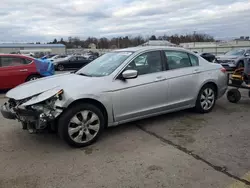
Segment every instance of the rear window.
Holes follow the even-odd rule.
[[[195,56],[191,54],[189,54],[189,56],[192,66],[199,66],[199,61],[198,57]]]

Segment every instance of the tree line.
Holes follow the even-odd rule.
[[[192,42],[211,42],[215,41],[214,37],[206,34],[198,33],[192,33],[194,34],[179,35],[177,34],[168,36],[168,35],[157,36],[153,35],[149,37],[145,37],[139,36],[131,37],[127,36],[123,37],[114,37],[110,39],[104,37],[100,38],[92,37],[88,37],[87,39],[83,40],[78,37],[69,37],[67,41],[62,38],[59,40],[55,39],[51,42],[48,42],[48,44],[63,44],[68,48],[89,48],[89,44],[93,44],[99,49],[105,49],[112,48],[110,49],[119,48],[124,48],[136,46],[141,45],[149,40],[166,40],[177,45],[181,43]]]

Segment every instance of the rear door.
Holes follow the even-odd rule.
[[[199,66],[199,62],[197,57],[193,55],[183,51],[179,51],[165,50],[164,52],[167,64],[166,65],[167,69],[166,74],[166,78],[169,82],[168,99],[169,103],[169,107],[174,108],[180,108],[188,106],[194,104],[197,96],[196,96],[200,86],[199,83],[199,79],[201,70]]]
[[[12,88],[22,83],[24,83],[28,76],[36,70],[34,63],[32,63],[32,60],[29,60],[21,57],[9,56],[1,56],[0,59],[1,64],[0,71],[0,87],[3,89],[7,89]]]

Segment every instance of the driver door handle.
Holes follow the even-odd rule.
[[[166,80],[166,78],[162,76],[158,76],[159,77],[156,77],[155,81],[158,82],[156,81],[161,81]]]
[[[201,72],[200,69],[194,69],[194,73],[200,73]]]

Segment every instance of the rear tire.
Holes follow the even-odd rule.
[[[26,82],[36,80],[42,77],[39,75],[30,75],[26,80]]]
[[[64,66],[60,64],[57,66],[57,68],[60,72],[61,71],[65,70]]]
[[[58,133],[61,138],[68,144],[71,146],[76,147],[85,147],[92,144],[96,141],[103,131],[104,130],[105,120],[104,116],[100,109],[95,106],[91,104],[85,103],[81,103],[83,104],[78,104],[71,107],[64,112],[60,117],[58,121]]]
[[[241,94],[238,89],[230,89],[227,93],[227,98],[229,102],[234,103],[235,103],[239,102],[241,98]]]
[[[207,113],[211,111],[214,107],[216,100],[216,91],[215,87],[211,84],[206,84],[208,85],[203,86],[198,95],[196,102],[195,110],[200,113]]]

